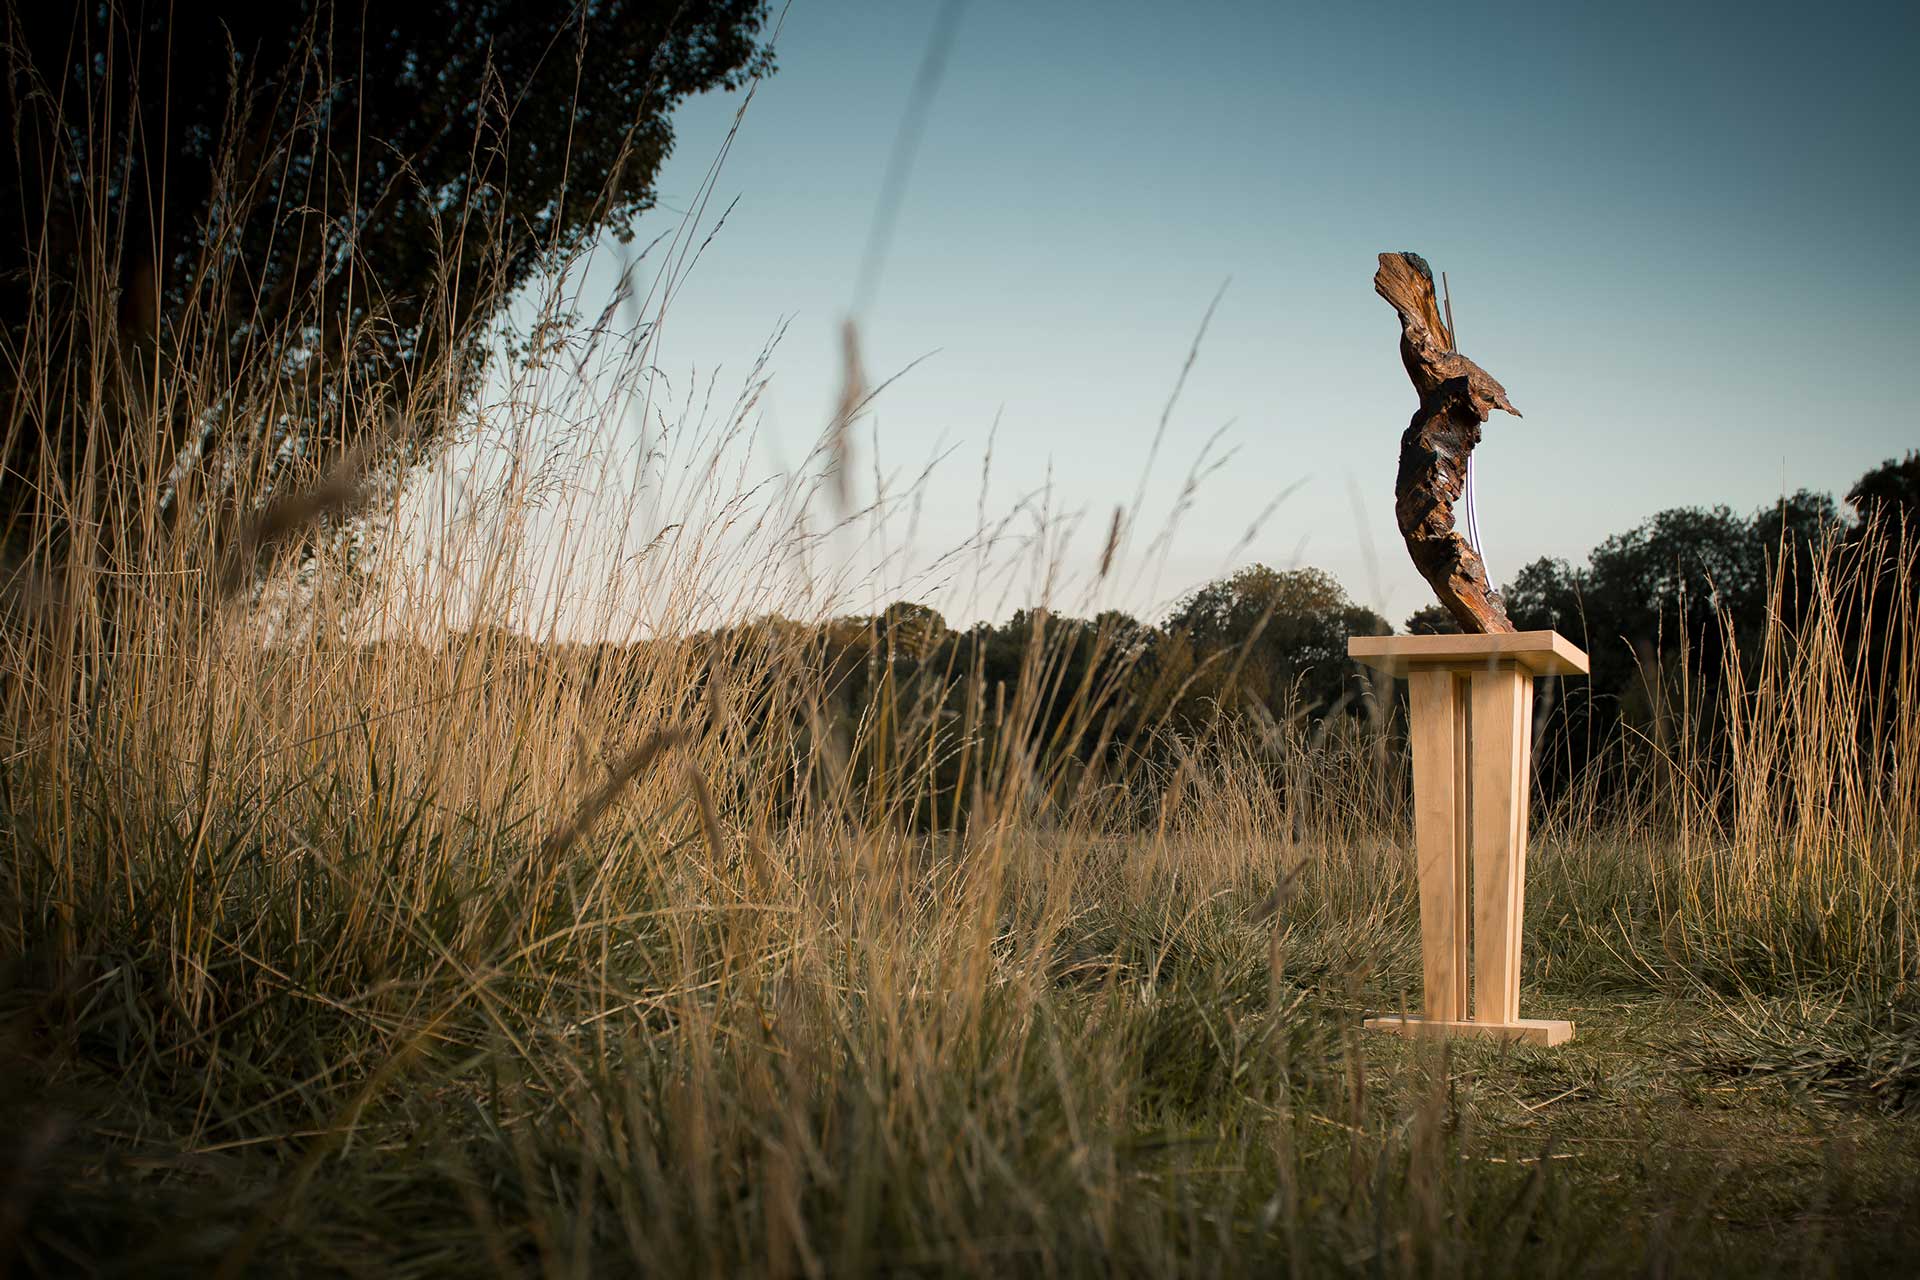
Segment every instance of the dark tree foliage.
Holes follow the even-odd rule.
[[[874,621],[876,643],[886,652],[917,659],[933,653],[950,631],[945,620],[938,611],[922,604],[900,601],[889,606]]]
[[[1903,515],[1910,524],[1920,515],[1920,451],[1911,451],[1898,460],[1890,459],[1861,477],[1846,493],[1845,499],[1863,519],[1876,515],[1885,516]]]
[[[1422,635],[1462,634],[1463,629],[1458,621],[1443,605],[1429,604],[1417,610],[1407,618],[1404,624],[1407,634]]]
[[[309,0],[124,0],[97,4],[8,4],[5,29],[10,135],[0,161],[0,341],[6,345],[0,388],[10,420],[4,519],[18,515],[44,444],[64,464],[99,430],[165,431],[160,457],[195,441],[217,445],[223,426],[153,405],[122,404],[117,423],[46,408],[116,358],[136,394],[152,362],[176,358],[183,333],[212,348],[235,380],[270,381],[353,367],[363,384],[400,401],[420,372],[440,368],[540,263],[607,229],[622,237],[654,197],[654,178],[672,143],[670,111],[684,97],[770,69],[763,0],[443,0],[372,4]],[[285,426],[275,448],[297,453],[302,436],[352,425],[311,420]],[[40,343],[36,383],[68,379],[74,386],[22,385],[23,351]],[[21,397],[39,398],[40,426],[20,431]]]
[[[746,740],[809,747],[779,753],[793,772],[780,795],[782,805],[804,806],[816,746],[844,762],[853,790],[915,830],[964,825],[1001,763],[1018,759],[1033,788],[1059,801],[1121,776],[1164,778],[1219,734],[1233,735],[1264,717],[1301,716],[1316,732],[1342,717],[1371,712],[1345,649],[1348,637],[1387,629],[1324,571],[1253,566],[1197,588],[1158,626],[1113,610],[1085,620],[1035,608],[958,631],[924,604],[902,601],[874,614],[811,625],[772,617],[705,636],[687,706],[727,714],[751,724]],[[1802,490],[1743,519],[1725,508],[1668,510],[1601,544],[1584,565],[1546,557],[1524,566],[1504,590],[1508,612],[1521,629],[1557,629],[1589,650],[1593,677],[1543,682],[1536,695],[1537,785],[1553,796],[1623,731],[1658,732],[1684,667],[1690,698],[1720,697],[1723,619],[1743,646],[1753,642],[1775,608],[1794,626],[1793,583],[1823,540],[1857,541],[1862,525],[1844,521],[1831,497]],[[733,687],[737,671],[779,671],[783,662],[802,664],[827,689],[827,704],[774,724],[768,708],[792,706],[767,688]],[[1449,612],[1434,604],[1407,619],[1415,634],[1458,629]],[[617,698],[621,653],[597,654],[591,668]],[[1877,671],[1871,648],[1885,637],[1849,631],[1841,640]],[[1902,474],[1890,463],[1862,480],[1890,489]],[[785,658],[744,661],[756,645]],[[1896,697],[1873,714],[1909,714]],[[1154,786],[1134,791],[1150,808]],[[1866,611],[1884,629],[1888,610]],[[898,781],[915,780],[903,802]],[[1601,789],[1629,778],[1600,778]]]
[[[1753,521],[1755,534],[1766,567],[1763,579],[1775,597],[1767,607],[1778,608],[1789,622],[1798,622],[1808,604],[1805,593],[1815,552],[1828,536],[1844,529],[1847,524],[1832,496],[1803,489],[1781,500],[1777,507],[1756,512]],[[1762,615],[1742,621],[1750,634],[1765,622]]]
[[[1721,609],[1743,619],[1753,616],[1765,593],[1765,561],[1757,555],[1754,524],[1722,506],[1711,508],[1679,508],[1662,511],[1629,532],[1608,537],[1591,555],[1586,590],[1589,608],[1609,624],[1604,641],[1618,640],[1642,652],[1661,646],[1670,633],[1677,642],[1681,631],[1690,639],[1712,632]]]
[[[1357,705],[1360,686],[1345,651],[1349,636],[1391,633],[1391,626],[1371,610],[1356,605],[1333,576],[1313,567],[1279,571],[1263,565],[1254,565],[1199,589],[1182,602],[1168,622],[1169,629],[1184,632],[1199,650],[1233,653],[1240,676],[1236,693],[1258,699],[1279,715],[1299,705],[1317,715],[1337,704]]]
[[[1873,595],[1863,612],[1865,617],[1882,620],[1878,626],[1863,624],[1864,634],[1848,635],[1847,642],[1867,650],[1867,670],[1883,670],[1894,638],[1891,623],[1904,602],[1920,601],[1920,450],[1896,460],[1892,458],[1862,476],[1844,496],[1860,518],[1856,533],[1874,522],[1890,530],[1893,551],[1874,573]],[[1903,714],[1913,714],[1912,707],[1902,706]]]
[[[1542,557],[1524,566],[1504,589],[1503,598],[1517,627],[1522,630],[1557,630],[1577,642],[1586,640],[1586,606],[1583,598],[1584,576],[1562,558]]]
[[[1624,723],[1643,731],[1661,732],[1660,720],[1674,713],[1672,692],[1681,682],[1683,662],[1689,699],[1700,713],[1709,713],[1724,684],[1727,634],[1748,652],[1776,607],[1791,625],[1802,603],[1798,591],[1816,547],[1843,526],[1831,497],[1802,490],[1745,518],[1724,507],[1670,509],[1656,513],[1637,527],[1605,539],[1579,568],[1557,558],[1541,558],[1523,567],[1503,592],[1510,615],[1520,630],[1555,629],[1587,649],[1592,665],[1589,679],[1564,682],[1552,703],[1542,767],[1550,786],[1558,772],[1573,772]]]
[[[1747,519],[1726,508],[1677,508],[1658,512],[1636,528],[1607,538],[1591,554],[1587,565],[1579,569],[1560,559],[1542,558],[1523,567],[1504,591],[1509,612],[1521,630],[1556,629],[1587,648],[1594,662],[1593,686],[1597,694],[1620,697],[1645,665],[1686,645],[1698,658],[1717,658],[1722,616],[1732,623],[1736,637],[1749,637],[1764,625],[1775,563],[1803,566],[1825,532],[1839,527],[1838,513],[1829,497],[1802,491]],[[1714,662],[1702,664],[1710,675]]]

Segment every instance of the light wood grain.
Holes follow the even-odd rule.
[[[1447,1022],[1464,1018],[1468,1012],[1467,879],[1464,779],[1467,705],[1457,678],[1451,671],[1434,669],[1414,672],[1409,679],[1415,807],[1415,844],[1422,936],[1424,1012],[1428,1018]]]
[[[1364,1019],[1365,1029],[1412,1036],[1471,1037],[1519,1041],[1541,1046],[1551,1046],[1564,1043],[1574,1037],[1575,1025],[1572,1021],[1544,1019],[1517,1019],[1503,1023],[1484,1022],[1479,1020],[1443,1022],[1431,1019],[1401,1016],[1383,1016]]]
[[[1477,669],[1472,673],[1472,753],[1473,967],[1475,982],[1472,1020],[1506,1024],[1518,1018],[1520,936],[1523,890],[1532,677],[1516,666],[1503,666],[1492,671]]]
[[[1487,634],[1356,636],[1349,638],[1348,653],[1356,662],[1395,676],[1406,676],[1420,667],[1435,666],[1461,671],[1476,666],[1496,666],[1502,662],[1515,662],[1534,676],[1586,674],[1589,668],[1588,656],[1556,631],[1547,630]]]
[[[1366,1025],[1380,1030],[1518,1038],[1542,1044],[1559,1044],[1573,1035],[1572,1023],[1518,1017],[1535,677],[1540,671],[1584,672],[1587,656],[1553,632],[1468,636],[1354,637],[1348,649],[1357,660],[1407,675],[1414,782],[1415,857],[1420,897],[1424,1018],[1371,1018]]]
[[[1472,804],[1471,781],[1472,750],[1471,691],[1469,679],[1457,672],[1450,672],[1454,690],[1452,728],[1455,745],[1452,790],[1454,798],[1454,858],[1457,895],[1452,909],[1455,919],[1455,964],[1460,975],[1457,996],[1457,1018],[1470,1017],[1471,964],[1470,955],[1470,931],[1471,818]]]

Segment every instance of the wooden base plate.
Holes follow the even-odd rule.
[[[1406,1035],[1425,1035],[1451,1037],[1471,1037],[1516,1040],[1543,1046],[1557,1045],[1573,1039],[1574,1025],[1570,1020],[1522,1019],[1504,1023],[1472,1021],[1432,1021],[1412,1016],[1383,1016],[1365,1019],[1363,1026],[1367,1029]]]

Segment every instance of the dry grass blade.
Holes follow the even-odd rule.
[[[64,594],[53,584],[44,568],[33,565],[23,565],[16,568],[0,587],[0,616],[20,620],[49,618],[57,616],[66,603]]]
[[[851,422],[867,398],[866,380],[860,355],[858,327],[850,317],[842,326],[842,386],[835,413],[829,428],[828,441],[833,491],[840,510],[843,514],[851,508]]]
[[[711,790],[700,770],[690,762],[685,766],[689,784],[692,790],[709,850],[717,866],[724,860],[723,836]]]
[[[1283,875],[1267,898],[1249,914],[1249,922],[1258,925],[1277,917],[1292,899],[1299,881],[1309,865],[1304,860],[1297,863]]]
[[[1099,579],[1105,579],[1111,570],[1119,545],[1123,522],[1123,509],[1117,504],[1114,509],[1100,559],[1098,573]]]
[[[253,579],[261,560],[322,519],[355,509],[372,493],[365,477],[365,451],[354,451],[312,487],[271,501],[244,527],[225,556],[218,580],[219,598],[228,599],[244,589]]]
[[[602,816],[618,796],[665,751],[684,741],[685,733],[675,728],[654,733],[617,765],[606,781],[583,800],[565,824],[553,832],[542,845],[542,856],[550,859],[563,853]]]

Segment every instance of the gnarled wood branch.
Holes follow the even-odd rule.
[[[1520,416],[1499,383],[1473,362],[1454,350],[1454,337],[1440,315],[1431,268],[1415,253],[1382,253],[1374,282],[1375,291],[1395,308],[1401,320],[1401,357],[1421,403],[1402,439],[1396,487],[1396,517],[1411,557],[1442,603],[1469,633],[1507,633],[1515,630],[1488,579],[1483,562],[1468,541],[1455,530],[1453,508],[1464,490],[1468,457],[1482,436],[1481,425],[1495,408]]]

